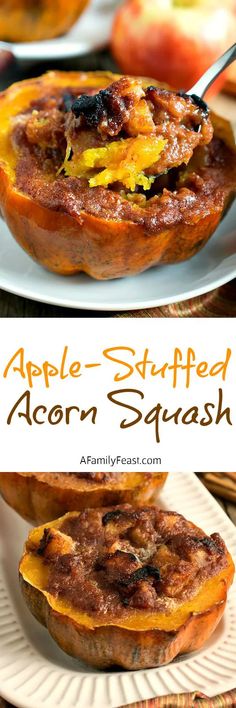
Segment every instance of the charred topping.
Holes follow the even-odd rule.
[[[161,577],[160,570],[156,567],[150,565],[146,565],[133,572],[129,577],[119,581],[119,585],[120,584],[124,586],[128,586],[133,584],[141,580],[143,580],[152,577],[157,581],[161,581]]]
[[[192,95],[187,94],[183,91],[180,91],[176,94],[179,96],[183,98],[189,99],[190,98],[195,105],[203,111],[206,116],[210,115],[209,114],[209,108],[206,102],[201,98],[195,94],[190,94]]]
[[[149,94],[153,91],[157,91],[157,87],[153,85],[149,85],[146,90],[146,96],[149,97]]]
[[[108,554],[103,558],[97,561],[95,565],[95,570],[103,570],[107,561],[113,558],[118,557],[125,557],[132,562],[133,561],[137,561],[137,558],[133,553],[124,551],[118,549],[113,553]]]
[[[76,99],[73,103],[71,109],[76,118],[83,116],[85,118],[86,122],[89,127],[97,127],[100,122],[104,116],[106,107],[108,103],[107,90],[103,90],[93,96],[83,95]]]
[[[210,114],[209,113],[209,108],[205,101],[201,98],[194,94],[193,95],[192,93],[191,98],[196,105],[202,110],[203,110],[206,115]]]
[[[71,89],[68,87],[61,96],[61,98],[59,104],[59,109],[62,111],[67,113],[70,112],[73,104],[77,98],[78,93],[75,89]],[[88,90],[87,91],[82,87],[80,87],[80,95],[84,95],[85,94],[89,96],[94,95],[92,94],[96,93],[96,89],[92,87]]]
[[[123,551],[119,549],[117,550],[116,550],[114,554],[109,554],[111,558],[112,557],[116,556],[114,557],[124,556],[128,559],[132,561],[136,561],[137,559],[137,557],[132,553],[127,551]]]
[[[98,128],[102,122],[108,122],[112,133],[117,131],[118,128],[122,126],[127,114],[130,103],[130,98],[127,96],[122,96],[111,87],[105,89],[92,96],[86,95],[82,95],[73,102],[71,109],[76,118],[77,119],[81,118],[89,128]]]
[[[102,518],[102,525],[105,526],[112,521],[118,520],[122,517],[127,517],[128,513],[122,510],[118,509],[106,513]]]
[[[219,552],[223,552],[223,548],[222,550],[217,543],[210,537],[206,537],[208,536],[200,538],[198,537],[192,537],[192,540],[196,543],[203,546],[210,551],[215,552],[215,551]]]
[[[38,553],[36,554],[40,556],[42,555],[43,556],[48,544],[52,540],[53,536],[49,528],[44,529],[44,530],[42,538],[40,540],[39,545],[36,552]]]
[[[128,587],[142,580],[146,580],[148,578],[152,578],[159,582],[161,579],[160,568],[147,564],[135,570],[127,576],[123,575],[122,570],[121,571],[121,575],[117,575],[116,579],[116,583],[124,587]],[[126,551],[118,550],[113,553],[108,554],[98,561],[95,566],[95,570],[106,570],[107,566],[107,561],[109,561],[120,557],[125,559],[131,563],[139,563],[138,559],[133,553]]]

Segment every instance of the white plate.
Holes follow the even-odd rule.
[[[0,49],[10,49],[19,63],[28,64],[38,62],[71,58],[83,55],[89,52],[106,46],[109,42],[114,12],[120,0],[91,0],[91,3],[70,31],[63,37],[53,40],[40,41],[36,42],[12,43],[0,42]]]
[[[53,641],[46,630],[37,623],[26,609],[18,587],[18,561],[30,526],[0,501],[0,695],[13,704],[22,708],[87,708],[117,708],[125,704],[158,696],[199,690],[211,697],[221,692],[235,688],[236,618],[235,583],[229,594],[226,612],[215,633],[201,651],[184,657],[165,667],[135,672],[100,672],[79,663],[64,654]],[[223,537],[232,555],[236,558],[236,529],[216,502],[193,474],[171,474],[161,495],[161,506],[181,512],[209,533],[217,530]]]
[[[71,277],[64,277],[49,273],[30,259],[20,248],[12,237],[6,225],[0,220],[0,288],[28,298],[60,306],[90,310],[113,311],[131,310],[154,307],[187,299],[207,292],[227,282],[236,277],[236,201],[215,233],[203,250],[190,260],[175,266],[164,266],[153,268],[135,277],[102,282],[95,281],[83,274]]]

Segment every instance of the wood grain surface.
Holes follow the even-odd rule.
[[[199,473],[198,476],[205,485],[209,489],[216,500],[234,524],[236,525],[236,501],[234,498],[234,493],[236,486],[236,473],[213,473]]]
[[[213,494],[217,495],[222,498],[234,503],[236,502],[236,472],[232,473],[216,473],[213,472],[209,473],[203,473],[202,478],[205,485]]]

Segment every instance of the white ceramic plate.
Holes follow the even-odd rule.
[[[108,44],[110,37],[114,12],[120,0],[90,0],[90,4],[87,9],[72,28],[65,36],[52,40],[25,43],[12,43],[0,42],[0,49],[7,49],[13,52],[14,56],[20,64],[28,64],[45,61],[66,59],[81,56],[93,50],[100,49]]]
[[[18,561],[30,526],[0,501],[0,695],[20,708],[96,708],[115,708],[140,700],[146,700],[155,696],[199,690],[211,697],[221,692],[235,688],[236,616],[235,583],[230,592],[225,614],[215,633],[201,651],[184,657],[165,667],[135,672],[100,672],[79,663],[64,654],[52,640],[46,630],[37,623],[26,609],[18,587]],[[161,506],[181,512],[209,533],[217,530],[223,537],[232,555],[236,558],[236,529],[221,509],[193,473],[171,474],[161,495]]]
[[[64,277],[49,273],[31,260],[20,248],[12,237],[6,225],[0,220],[0,288],[28,298],[60,306],[100,311],[119,311],[153,307],[183,300],[205,293],[223,284],[236,277],[236,201],[217,230],[204,249],[190,260],[175,266],[164,266],[153,268],[135,277],[102,282],[95,281],[83,274],[71,277]]]

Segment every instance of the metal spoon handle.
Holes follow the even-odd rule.
[[[204,74],[194,86],[190,90],[186,92],[189,95],[195,94],[197,96],[202,98],[205,94],[207,90],[212,84],[222,71],[228,67],[236,58],[236,42],[232,47],[227,50]]]

